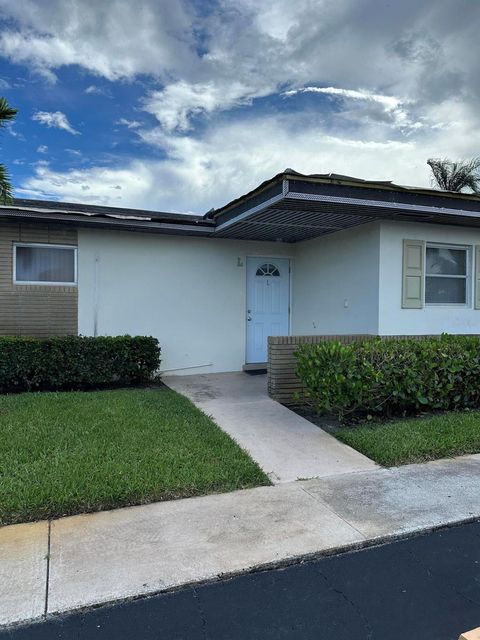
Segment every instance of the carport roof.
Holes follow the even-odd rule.
[[[388,181],[369,181],[336,174],[321,174],[305,175],[286,169],[250,192],[232,201],[220,209],[212,210],[203,216],[37,200],[17,199],[10,205],[0,205],[0,219],[13,221],[52,222],[77,226],[117,229],[155,233],[252,240],[296,242],[324,235],[377,220],[401,220],[475,227],[480,225],[480,199],[479,195],[440,191],[433,189],[401,186]]]
[[[205,218],[215,220],[215,236],[227,238],[297,242],[380,219],[411,221],[469,226],[480,226],[480,197],[475,194],[462,194],[423,188],[401,186],[388,181],[373,182],[336,174],[322,174],[306,175],[287,169],[250,192],[219,209],[207,213]]]

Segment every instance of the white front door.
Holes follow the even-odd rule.
[[[246,363],[262,363],[267,361],[267,344],[268,336],[289,335],[289,260],[273,258],[247,258],[247,299]]]

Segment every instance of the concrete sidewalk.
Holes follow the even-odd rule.
[[[162,379],[168,386],[186,396],[207,414],[213,417],[217,424],[244,448],[265,472],[273,483],[287,482],[302,479],[372,470],[378,467],[372,460],[339,441],[315,425],[268,397],[266,375],[250,375],[243,373],[220,373],[183,376],[167,376]]]
[[[423,530],[480,516],[480,459],[478,455],[390,469],[382,469],[196,498],[154,504],[66,518],[58,520],[0,528],[0,624],[7,624],[90,605],[150,593],[314,554],[343,549],[390,537]]]

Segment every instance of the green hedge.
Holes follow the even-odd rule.
[[[480,407],[480,338],[475,336],[452,336],[444,335],[438,338],[416,339],[395,339],[391,340],[371,339],[347,345],[335,342],[301,346],[296,353],[298,365],[297,374],[304,384],[305,390],[304,400],[320,413],[336,414],[341,420],[358,415],[372,414],[387,416],[405,415],[420,410],[445,410]]]
[[[0,392],[42,390],[77,390],[137,384],[149,381],[160,365],[160,350],[157,338],[138,336],[95,337],[69,336],[41,339],[18,337],[0,337]]]

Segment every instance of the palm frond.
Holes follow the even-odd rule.
[[[432,184],[442,190],[461,192],[468,188],[475,193],[480,193],[480,158],[477,157],[470,160],[454,161],[447,159],[432,158],[426,161],[432,171]]]
[[[6,98],[0,96],[0,127],[3,127],[8,122],[13,120],[17,114],[18,110],[14,108],[10,107]]]
[[[9,175],[7,170],[4,165],[0,164],[0,204],[10,204],[13,199],[13,193]]]
[[[2,164],[0,164],[0,204],[10,204],[13,199],[13,190],[9,174],[6,167]],[[0,128],[4,127],[7,123],[11,121],[16,117],[18,110],[10,106],[6,98],[0,96]]]

